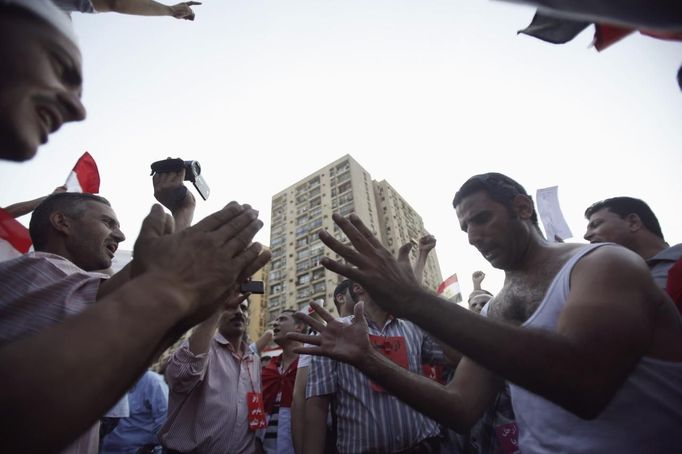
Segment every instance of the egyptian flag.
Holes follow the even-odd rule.
[[[454,303],[458,303],[462,301],[462,297],[456,273],[455,273],[440,284],[437,289],[437,294],[445,298]]]
[[[65,185],[67,188],[67,192],[80,192],[97,194],[99,192],[100,180],[98,169],[94,160],[88,152],[85,152],[78,160],[76,164],[67,179]]]
[[[28,252],[32,244],[28,229],[16,220],[8,213],[4,209],[0,208],[0,261],[8,260],[22,255]]]

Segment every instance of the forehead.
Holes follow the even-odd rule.
[[[89,200],[84,203],[85,209],[85,214],[92,216],[107,216],[117,220],[116,214],[111,207],[103,203],[93,200]]]
[[[494,200],[484,191],[480,190],[461,199],[460,203],[455,208],[458,218],[461,222],[466,221],[471,217],[482,211],[504,208],[502,204]]]
[[[287,320],[292,319],[293,321],[293,314],[290,312],[284,312],[279,314],[278,319]]]
[[[611,219],[616,220],[616,219],[620,220],[621,218],[619,215],[609,210],[609,208],[603,208],[591,214],[589,218],[590,221],[598,219],[603,220],[609,220]]]

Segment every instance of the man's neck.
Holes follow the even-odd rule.
[[[647,260],[651,258],[657,254],[668,248],[669,246],[665,241],[654,235],[644,237],[634,245],[631,249],[639,255],[644,259]]]
[[[241,354],[242,348],[242,340],[243,336],[241,335],[227,336],[223,335],[225,338],[238,354]]]
[[[372,321],[379,326],[382,327],[384,326],[389,317],[389,313],[382,309],[372,301],[369,300],[364,302],[364,312],[367,319]]]
[[[294,349],[302,346],[302,344],[298,342],[290,341],[286,341],[281,344],[282,350],[282,360],[283,364],[288,364],[298,357],[297,353],[293,352]]]

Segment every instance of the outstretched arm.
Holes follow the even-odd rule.
[[[160,206],[155,206],[144,222],[135,248],[136,265],[133,269],[133,280],[95,305],[64,323],[0,348],[0,364],[10,373],[0,374],[0,434],[5,452],[55,453],[75,439],[111,407],[140,376],[155,356],[187,329],[215,312],[229,290],[263,266],[269,258],[269,252],[260,254],[260,245],[249,243],[262,226],[254,209],[233,203],[184,232],[174,235],[164,230],[165,216]],[[59,408],[64,417],[54,419],[54,408]]]
[[[47,195],[32,200],[21,202],[16,203],[8,206],[3,209],[12,217],[17,218],[30,213],[36,209],[49,195]],[[66,186],[58,186],[51,194],[66,192]]]
[[[323,242],[346,260],[349,264],[323,259],[324,266],[357,282],[369,292],[375,302],[390,313],[409,319],[466,356],[496,374],[550,400],[581,417],[593,418],[606,406],[637,362],[651,346],[655,308],[661,297],[656,291],[645,263],[639,257],[623,248],[604,246],[581,259],[572,271],[571,290],[555,332],[519,327],[485,318],[450,303],[423,289],[414,278],[409,262],[408,251],[401,249],[399,260],[395,259],[370,232],[356,215],[346,219],[335,214],[334,218],[355,248],[343,245],[326,232],[319,233]]]
[[[328,323],[325,325],[303,314],[295,314],[319,332],[319,336],[307,336],[300,334],[290,334],[286,336],[315,346],[296,349],[301,353],[327,356],[339,361],[349,363],[397,397],[420,412],[445,425],[461,432],[467,429],[476,422],[501,388],[503,382],[492,374],[465,358],[457,368],[455,378],[446,386],[402,368],[371,347],[369,342],[367,324],[364,314],[363,302],[356,304],[354,311],[354,319],[350,325],[339,322],[319,305],[313,304],[314,309]]]
[[[101,12],[116,12],[126,14],[144,16],[171,16],[180,19],[194,20],[195,15],[190,6],[201,5],[201,2],[191,1],[179,3],[175,5],[167,5],[151,0],[91,0],[96,11]]]

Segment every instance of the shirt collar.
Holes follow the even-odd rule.
[[[682,243],[669,247],[665,249],[645,261],[649,264],[660,261],[677,261],[682,255]]]

